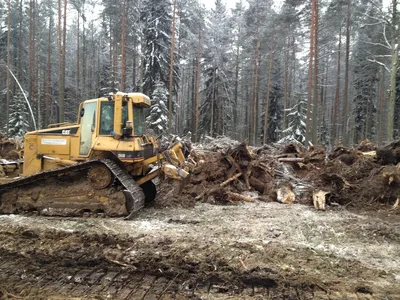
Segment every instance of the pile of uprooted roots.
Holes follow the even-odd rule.
[[[0,159],[15,160],[19,159],[19,152],[23,147],[23,143],[22,139],[19,139],[9,138],[4,134],[0,132]]]
[[[171,206],[176,205],[191,206],[199,201],[220,204],[231,204],[244,201],[278,201],[284,203],[291,203],[296,202],[316,205],[315,200],[316,195],[323,195],[327,204],[361,207],[376,204],[386,204],[397,207],[400,196],[400,147],[400,141],[395,142],[383,148],[378,148],[366,139],[356,147],[351,148],[339,147],[329,154],[321,147],[313,147],[307,148],[297,143],[265,145],[261,148],[249,147],[246,143],[228,142],[225,137],[221,145],[216,141],[202,145],[194,145],[190,156],[198,163],[189,182],[181,194],[173,194],[168,182],[163,182],[160,186],[159,206]]]

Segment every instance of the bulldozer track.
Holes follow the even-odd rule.
[[[130,201],[129,205],[131,208],[130,215],[132,215],[143,207],[145,198],[142,190],[140,187],[130,175],[116,163],[109,159],[95,159],[76,164],[71,166],[61,167],[57,169],[45,171],[18,179],[8,183],[0,184],[0,195],[6,191],[30,185],[38,181],[54,176],[59,176],[70,172],[87,170],[97,164],[104,164],[121,184],[123,188],[123,192],[126,198],[126,201]]]

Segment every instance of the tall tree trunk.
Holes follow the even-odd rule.
[[[273,61],[274,54],[274,50],[273,48],[270,54],[269,65],[268,71],[267,90],[266,95],[265,112],[264,127],[263,144],[266,144],[267,140],[268,129],[269,119],[269,108],[270,96],[271,84],[271,80]]]
[[[195,104],[195,109],[194,107],[195,113],[194,140],[196,143],[198,140],[198,129],[199,109],[199,105],[200,85],[200,62],[201,56],[200,58],[201,50],[201,28],[199,28],[198,39],[197,51],[196,64],[196,94],[195,99],[196,97]]]
[[[212,91],[211,104],[211,110],[210,127],[210,134],[213,138],[214,134],[214,113],[215,95],[215,82],[216,72],[217,70],[214,66],[213,73]]]
[[[320,105],[318,113],[320,117],[318,127],[323,129],[325,134],[327,129],[326,126],[326,117],[327,115],[325,110],[326,104],[327,94],[327,90],[326,86],[328,81],[329,65],[329,58],[327,54],[327,50],[325,48],[324,52],[325,60],[323,73],[326,74],[322,76],[322,79],[320,91]],[[327,142],[326,135],[324,135],[324,139],[323,142],[325,143]]]
[[[63,103],[63,93],[61,96],[62,84],[62,70],[61,72],[62,66],[62,29],[61,25],[62,13],[61,14],[62,8],[62,4],[61,0],[58,0],[58,19],[57,34],[58,54],[58,114],[56,115],[60,116],[61,112],[61,103]],[[61,122],[59,118],[57,118],[57,122]]]
[[[39,52],[36,59],[37,63],[37,69],[36,67],[37,75],[37,125],[38,129],[41,129],[42,127],[42,120],[41,101],[41,57]],[[41,40],[40,34],[38,37],[38,40]]]
[[[192,73],[190,64],[188,62],[187,75],[188,80],[187,86],[188,84],[187,93],[187,101],[185,101],[186,105],[186,126],[187,130],[189,130],[193,129],[191,120],[192,118],[191,109],[190,107],[193,102],[188,99],[194,100],[192,99],[191,98],[191,94],[190,92],[194,89],[193,80],[193,78],[189,76]],[[192,78],[192,82],[191,83],[190,78]]]
[[[349,66],[350,44],[350,0],[348,0],[347,12],[346,31],[346,52],[345,69],[344,92],[343,115],[343,134],[342,132],[344,145],[348,145],[349,142],[348,137],[348,130],[347,126],[348,120],[348,112],[349,108],[348,97],[349,91],[348,93],[349,87]]]
[[[134,49],[134,53],[132,63],[132,85],[134,90],[136,91],[136,80],[137,57],[137,53],[138,49],[136,44],[135,43]]]
[[[319,23],[318,16],[318,0],[315,0],[315,9],[314,30],[315,30],[314,37],[314,72],[313,101],[313,110],[312,117],[313,115],[312,124],[312,141],[314,145],[317,143],[317,134],[318,116],[317,111],[318,113],[318,57],[319,53],[318,44],[318,21]]]
[[[10,0],[8,0],[8,24],[7,45],[7,66],[9,70],[11,69],[11,55],[10,51],[11,45],[11,7]],[[9,116],[10,98],[10,94],[11,80],[10,71],[8,71],[7,69],[7,88],[6,117],[6,131],[7,135],[8,135],[9,127]]]
[[[253,83],[252,100],[250,107],[251,108],[250,113],[250,121],[249,140],[250,144],[255,145],[256,143],[256,133],[257,111],[257,101],[258,87],[259,65],[259,31],[259,27],[257,24],[256,38],[255,36],[256,40],[254,59]]]
[[[315,42],[314,44],[315,24],[316,2],[316,0],[312,0],[312,12],[311,16],[310,39],[310,51],[309,58],[308,81],[307,108],[306,131],[306,143],[310,141],[311,135],[311,123],[312,95],[313,91],[312,87],[313,79],[313,64],[314,52],[314,48]]]
[[[378,145],[381,145],[383,140],[383,134],[384,112],[383,114],[385,103],[385,70],[383,66],[381,67],[380,78],[380,85],[379,104],[379,113],[378,122],[379,124],[378,135],[377,139]]]
[[[125,41],[126,37],[125,37],[126,17],[126,0],[123,0],[122,17],[122,25],[121,44],[121,77],[120,90],[124,92],[125,92],[126,88],[125,89],[126,79],[126,56],[125,52],[126,50]]]
[[[238,96],[239,78],[239,74],[240,62],[239,58],[240,54],[240,45],[239,41],[240,31],[240,26],[239,29],[238,38],[236,46],[235,63],[235,79],[234,94],[234,98],[233,119],[233,124],[237,125],[238,123]],[[239,140],[239,131],[235,130],[234,137]]]
[[[76,78],[76,84],[77,88],[76,93],[76,98],[79,99],[80,99],[80,63],[81,65],[80,56],[80,11],[78,8],[77,21],[77,62],[76,69],[77,67]]]
[[[339,37],[338,53],[337,66],[337,77],[336,86],[335,99],[333,107],[333,116],[332,127],[331,142],[331,146],[334,146],[337,136],[337,117],[339,104],[339,100],[340,80],[340,71],[341,61],[340,63],[341,57],[341,32],[342,28],[340,28]]]
[[[284,102],[283,121],[283,129],[284,131],[287,127],[287,113],[289,94],[289,58],[290,36],[288,36],[287,39],[287,47],[285,50],[285,64],[284,83]],[[289,30],[290,32],[290,27]]]
[[[86,44],[86,40],[84,23],[83,22],[82,35],[82,41],[83,45],[82,50],[82,90],[81,97],[83,100],[87,99],[87,89],[86,85],[87,71],[87,61]],[[90,81],[90,86],[92,83],[92,81]],[[94,66],[90,66],[92,70],[92,68]]]
[[[191,81],[190,98],[189,98],[191,102],[190,117],[190,127],[192,132],[196,131],[195,130],[195,112],[196,92],[196,69],[197,63],[195,58],[194,57],[192,58],[191,75],[190,74]]]
[[[48,46],[47,67],[46,92],[45,103],[45,113],[44,124],[43,124],[45,128],[49,125],[50,121],[49,122],[50,109],[51,89],[51,78],[52,80],[51,74],[52,70],[51,63],[51,57],[52,51],[51,42],[51,33],[53,25],[52,23],[54,18],[50,14],[49,21]]]
[[[24,21],[23,12],[23,0],[20,0],[19,9],[19,25],[18,44],[18,56],[17,65],[18,73],[18,77],[22,79],[23,73],[23,66],[22,68],[23,63],[22,54],[24,47],[22,46],[23,34],[22,30],[23,26],[23,19]]]
[[[295,104],[294,103],[292,98],[294,98],[292,94],[293,87],[295,86],[296,73],[296,52],[295,41],[295,37],[293,34],[291,45],[292,49],[291,56],[291,60],[290,58],[291,63],[289,75],[289,89],[288,93],[289,101],[289,107],[291,107]]]
[[[173,3],[173,13],[171,29],[171,36],[172,34],[171,42],[170,63],[169,85],[169,91],[168,112],[168,132],[172,134],[172,129],[173,107],[172,103],[173,97],[173,81],[174,59],[174,55],[175,49],[174,51],[175,43],[175,24],[176,4],[176,0],[174,0]]]
[[[388,105],[387,116],[387,126],[386,141],[388,142],[393,139],[394,121],[394,116],[396,97],[396,78],[399,64],[398,59],[399,48],[397,44],[398,44],[398,35],[400,34],[400,30],[396,28],[398,27],[397,20],[397,0],[392,0],[392,25],[394,33],[393,34],[391,43],[392,53],[391,65],[392,67],[390,77],[389,101]]]
[[[29,70],[29,74],[28,89],[31,105],[35,108],[36,103],[35,98],[35,22],[34,24],[35,16],[35,2],[34,0],[30,0],[29,17]]]
[[[64,122],[64,116],[65,114],[64,109],[65,87],[65,60],[66,38],[66,20],[67,4],[67,0],[64,0],[63,16],[63,20],[62,37],[61,37],[61,5],[59,0],[59,37],[60,50],[59,57],[60,61],[59,80],[59,96],[58,100],[59,110],[59,122]],[[61,38],[62,38],[62,42],[61,43]]]

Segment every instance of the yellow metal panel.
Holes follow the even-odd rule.
[[[24,158],[23,175],[25,176],[35,174],[41,171],[42,170],[41,163],[41,159],[37,159],[37,136],[32,133],[30,134],[25,135],[24,148]]]
[[[128,97],[131,99],[132,99],[133,104],[142,107],[149,107],[151,106],[151,102],[149,97],[144,94],[140,93],[128,93]]]
[[[119,136],[123,135],[122,134],[121,130],[122,116],[122,101],[123,95],[121,94],[118,94],[114,95],[114,104],[115,102],[114,109],[114,132]]]
[[[70,141],[70,155],[74,157],[75,157],[79,156],[80,140],[80,130],[79,128],[76,136],[71,136]]]
[[[69,155],[70,153],[70,136],[54,135],[48,135],[44,136],[38,136],[37,142],[38,146],[38,154],[59,155]]]

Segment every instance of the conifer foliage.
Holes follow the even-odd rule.
[[[28,130],[29,126],[29,121],[28,123],[29,115],[28,110],[25,101],[21,92],[17,91],[10,106],[10,112],[8,128],[8,135],[11,137],[23,137]]]
[[[159,81],[155,83],[155,87],[154,91],[152,95],[152,103],[150,111],[148,116],[146,119],[149,128],[153,129],[157,136],[163,133],[167,132],[168,122],[168,92],[167,88],[163,82]]]
[[[307,104],[306,100],[302,99],[291,108],[287,109],[288,124],[288,128],[282,132],[284,136],[279,142],[282,143],[296,141],[304,144],[305,140],[306,130],[306,124]]]
[[[169,87],[169,72],[171,41],[171,29],[172,19],[171,2],[168,0],[145,0],[143,6],[144,8],[141,17],[141,19],[144,25],[144,37],[145,41],[144,58],[145,56],[144,69],[143,90],[145,94],[152,95],[158,81],[164,82],[165,86]],[[175,66],[173,74],[176,79],[178,70]],[[174,82],[175,85],[174,90],[176,90],[177,86],[176,87],[177,79]]]

